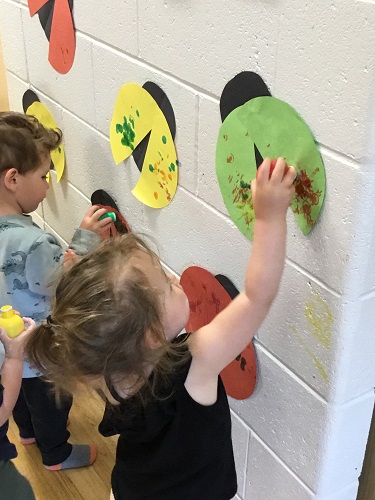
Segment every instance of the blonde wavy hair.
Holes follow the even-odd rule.
[[[145,252],[160,266],[159,259],[141,238],[130,233],[104,242],[96,250],[81,260],[62,276],[57,286],[50,321],[40,325],[28,339],[26,353],[30,362],[55,384],[56,389],[72,394],[79,383],[90,385],[90,381],[105,381],[106,386],[113,389],[113,384],[131,379],[130,393],[136,393],[140,387],[149,389],[142,394],[156,395],[155,388],[160,378],[168,377],[176,365],[186,360],[187,349],[166,340],[162,323],[163,304],[159,291],[151,287],[146,275],[129,261],[138,252]],[[153,339],[152,345],[145,341],[145,332],[150,332]],[[150,367],[154,368],[150,378]]]

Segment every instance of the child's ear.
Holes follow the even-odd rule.
[[[11,168],[7,170],[6,169],[4,176],[4,184],[6,188],[12,191],[16,188],[18,180],[18,179],[20,175],[17,169],[15,168]]]
[[[150,348],[153,349],[159,348],[161,346],[161,342],[160,341],[152,331],[148,330],[145,334],[144,341],[145,345]]]

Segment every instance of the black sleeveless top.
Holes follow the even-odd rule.
[[[237,484],[232,445],[230,411],[224,387],[219,376],[217,401],[212,406],[204,406],[194,401],[185,389],[184,385],[191,363],[191,356],[185,365],[179,368],[162,392],[164,400],[158,399],[143,405],[133,397],[122,401],[119,406],[107,405],[103,419],[99,426],[100,433],[105,436],[120,434],[117,446],[116,462],[112,475],[112,488],[116,500],[231,500],[237,492]]]

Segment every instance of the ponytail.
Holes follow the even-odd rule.
[[[25,349],[25,355],[32,367],[41,372],[41,375],[55,384],[58,391],[62,390],[64,392],[71,393],[75,389],[69,376],[67,380],[63,360],[66,359],[66,346],[62,335],[61,326],[54,325],[49,316],[46,321],[41,324],[31,333],[26,342]]]

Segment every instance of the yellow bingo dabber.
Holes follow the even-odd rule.
[[[23,330],[24,332],[25,327],[24,323],[22,319],[13,309],[11,305],[6,305],[0,308],[0,327],[4,329],[8,336],[8,337],[12,338],[17,337]]]

